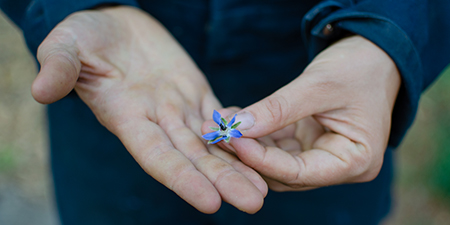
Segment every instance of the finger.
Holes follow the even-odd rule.
[[[203,123],[202,115],[200,115],[196,113],[188,113],[190,114],[186,115],[185,123],[188,128],[197,135],[198,138],[201,138],[202,134],[201,131],[201,127]]]
[[[276,141],[279,140],[289,138],[294,138],[295,136],[296,125],[295,124],[291,124],[280,130],[274,132],[269,135],[272,139]]]
[[[242,174],[256,186],[260,191],[263,196],[267,196],[267,185],[258,173],[257,173],[252,169],[245,165],[234,156],[215,145],[208,145],[209,154],[210,153],[214,155],[225,161],[229,164],[238,172]],[[202,124],[201,118],[196,117],[191,114],[190,119],[187,120],[188,126],[192,130],[191,126],[199,129]],[[227,146],[231,146],[229,144],[225,143]],[[202,143],[206,144],[205,142]]]
[[[318,139],[312,150],[303,152],[297,155],[291,155],[290,153],[274,147],[264,147],[259,144],[253,139],[243,138],[234,141],[232,144],[235,149],[240,160],[263,175],[289,186],[295,188],[315,186],[324,186],[352,182],[363,182],[374,178],[381,167],[378,163],[372,164],[370,154],[362,145],[357,144],[346,138],[338,134],[326,133]]]
[[[244,164],[238,159],[234,156],[229,153],[223,151],[223,148],[234,150],[229,143],[221,142],[218,146],[222,147],[213,146],[209,146],[209,152],[212,154],[217,156],[232,165],[235,170],[239,172],[245,176],[259,189],[263,196],[266,196],[268,190],[267,185],[258,173]],[[235,107],[229,107],[231,108],[221,109],[217,111],[226,117],[227,117],[238,111],[241,108]]]
[[[329,163],[334,163],[339,166],[335,167],[336,180],[340,179],[339,183],[367,182],[375,179],[382,167],[384,151],[380,154],[377,154],[364,145],[357,142],[355,142],[340,134],[327,132],[323,134],[313,145],[313,149],[317,149],[319,153],[327,156]],[[319,160],[322,157],[314,157],[315,153],[310,156],[305,153],[305,161]]]
[[[302,149],[302,147],[299,141],[293,138],[285,138],[287,139],[283,139],[276,141],[276,146],[281,149],[285,151],[289,151],[292,154],[297,154],[301,153]]]
[[[306,187],[294,188],[286,185],[275,180],[271,179],[267,177],[263,177],[267,184],[269,188],[273,191],[279,192],[296,191],[304,191],[316,189],[318,187]]]
[[[233,166],[234,169],[242,174],[248,178],[260,191],[264,197],[267,195],[268,191],[268,187],[266,183],[262,177],[255,171],[241,162],[240,160],[233,155],[224,151],[217,146],[210,146],[209,150],[211,154],[212,154],[224,160],[228,163]]]
[[[209,180],[201,173],[194,166],[183,154],[175,149],[170,140],[159,126],[153,123],[146,118],[128,120],[119,124],[114,130],[114,132],[132,155],[135,159],[148,174],[174,192],[187,202],[200,211],[206,213],[214,213],[220,208],[221,202],[221,197]]]
[[[32,94],[36,101],[45,104],[50,104],[66,96],[74,87],[77,81],[81,68],[81,63],[77,56],[78,50],[73,45],[69,43],[74,41],[67,38],[60,38],[52,31],[39,47],[37,57],[41,65],[41,69],[38,75],[32,85]],[[63,42],[69,42],[67,43],[61,43]]]
[[[211,154],[207,151],[206,147],[200,138],[192,132],[189,128],[184,125],[183,121],[178,119],[172,112],[166,112],[164,117],[160,119],[159,124],[168,135],[175,148],[182,152],[195,166],[197,170],[204,174],[220,194],[223,200],[229,203],[242,211],[250,213],[255,213],[262,207],[263,201],[263,196],[259,190],[254,184],[225,161]]]
[[[343,107],[344,103],[338,99],[337,95],[328,93],[331,90],[337,90],[341,87],[332,81],[323,81],[323,79],[316,79],[313,73],[330,73],[327,71],[315,71],[308,74],[303,74],[287,85],[266,98],[247,107],[237,113],[236,121],[242,121],[240,128],[242,133],[246,137],[256,138],[270,134],[283,128],[299,120],[311,115]]]
[[[201,106],[201,112],[204,120],[208,120],[212,118],[212,115],[214,110],[218,110],[223,108],[221,104],[217,98],[212,91],[210,91],[204,95]]]
[[[274,140],[271,137],[267,136],[263,136],[265,137],[257,138],[257,139],[260,143],[261,144],[264,146],[269,146],[276,147],[277,145]]]
[[[295,137],[299,140],[301,141],[302,148],[303,151],[312,149],[312,147],[316,140],[326,132],[323,126],[316,121],[313,117],[309,116],[297,122],[296,125]]]

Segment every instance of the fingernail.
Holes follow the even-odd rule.
[[[245,111],[237,114],[236,118],[236,122],[239,122],[240,120],[241,124],[240,124],[237,129],[240,130],[247,130],[253,127],[255,123],[255,119],[251,113]]]

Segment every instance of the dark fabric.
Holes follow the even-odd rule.
[[[347,32],[360,34],[377,44],[393,58],[402,76],[402,86],[394,111],[390,143],[381,172],[374,181],[362,184],[353,184],[328,187],[312,191],[281,193],[270,192],[261,211],[254,215],[247,215],[226,204],[215,215],[205,215],[198,212],[170,191],[144,173],[117,139],[97,122],[95,117],[80,99],[72,95],[48,107],[51,144],[51,161],[58,207],[63,224],[280,224],[377,224],[389,211],[393,168],[392,149],[399,143],[414,117],[420,94],[437,76],[450,59],[450,13],[450,3],[444,0],[436,0],[429,3],[419,0],[310,1],[278,0],[150,0],[144,1],[110,0],[55,1],[45,0],[28,1],[24,0],[8,1],[0,0],[0,7],[23,30],[30,51],[35,54],[38,46],[54,26],[70,13],[104,4],[126,4],[142,8],[163,23],[188,52],[206,75],[219,99],[225,106],[236,105],[244,107],[268,95],[299,75],[311,58]],[[329,36],[321,32],[326,24],[332,24],[334,29]],[[231,93],[228,88],[231,83],[235,89]]]
[[[303,25],[303,31],[309,47],[308,51],[311,59],[338,37],[343,30],[358,34],[372,41],[385,51],[395,62],[402,76],[402,85],[394,108],[391,133],[389,146],[397,147],[414,120],[420,95],[424,89],[431,84],[450,61],[450,6],[450,2],[446,0],[436,0],[432,1],[422,0],[402,0],[398,1],[384,0],[336,0],[334,1],[325,1],[315,7],[305,18]],[[322,31],[327,24],[333,24],[335,34],[325,35]]]
[[[68,0],[0,0],[0,8],[12,19],[15,24],[21,28],[24,34],[25,40],[29,49],[32,54],[36,55],[37,49],[40,44],[55,26],[71,13],[87,9],[91,9],[97,6],[105,4],[117,4],[134,6],[138,6],[135,0],[115,0],[111,1],[107,0],[78,0],[74,1]]]
[[[48,107],[50,126],[51,148],[51,161],[57,202],[62,224],[66,225],[157,224],[215,224],[219,225],[280,224],[374,225],[387,214],[390,208],[390,191],[393,169],[392,148],[386,151],[384,164],[379,176],[373,181],[367,183],[343,185],[323,188],[311,191],[279,193],[269,192],[262,210],[254,215],[248,215],[225,203],[216,214],[206,215],[199,212],[182,200],[174,193],[147,175],[132,158],[117,138],[100,125],[88,107],[78,98],[66,98]]]

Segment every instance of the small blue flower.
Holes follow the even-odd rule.
[[[214,110],[213,115],[213,120],[220,126],[218,127],[210,127],[211,130],[214,130],[214,132],[208,133],[202,136],[204,139],[208,140],[208,144],[213,144],[217,143],[222,140],[225,140],[228,144],[231,138],[231,137],[238,138],[240,138],[242,135],[240,131],[236,129],[241,123],[242,122],[237,122],[237,123],[233,125],[234,121],[235,123],[236,113],[234,116],[231,120],[232,121],[228,122],[223,118],[221,116],[216,110]]]

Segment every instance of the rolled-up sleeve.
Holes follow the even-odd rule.
[[[88,9],[91,9],[97,6],[106,4],[119,5],[126,5],[138,7],[138,3],[134,0],[14,0],[0,0],[0,7],[5,14],[18,26],[22,29],[28,47],[33,55],[36,55],[37,49],[40,44],[54,27],[65,18],[69,15],[75,12]]]
[[[450,61],[450,13],[450,2],[443,0],[428,1],[422,0],[400,0],[396,1],[384,0],[363,0],[357,1],[341,0],[324,1],[312,8],[305,16],[302,23],[303,37],[308,49],[308,54],[311,59],[333,42],[349,32],[361,35],[376,44],[388,54],[396,64],[402,78],[402,84],[394,108],[389,146],[395,147],[399,144],[406,132],[413,122],[417,109],[420,96],[423,90],[431,84]]]

